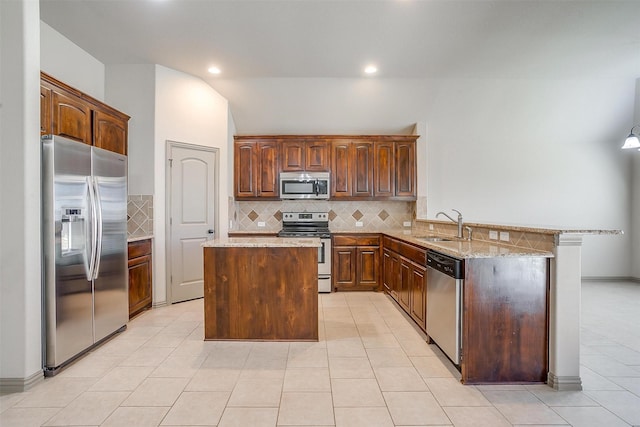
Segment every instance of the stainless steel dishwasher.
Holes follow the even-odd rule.
[[[428,249],[427,254],[427,297],[426,330],[427,334],[446,354],[456,365],[460,365],[462,325],[462,302],[464,278],[464,261]]]

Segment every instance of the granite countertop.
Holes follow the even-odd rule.
[[[152,239],[153,237],[153,235],[147,235],[143,236],[129,237],[127,240],[128,243],[144,240]]]
[[[480,240],[473,240],[471,241],[458,239],[450,236],[439,236],[435,234],[428,235],[442,237],[452,240],[432,242],[420,239],[426,236],[425,234],[419,235],[415,235],[410,232],[404,231],[387,231],[383,233],[388,236],[397,238],[424,248],[434,250],[444,254],[459,258],[483,258],[506,257],[543,257],[550,258],[554,257],[552,252],[519,247]]]
[[[601,229],[579,228],[562,226],[546,225],[527,225],[509,224],[464,222],[464,226],[474,227],[489,228],[508,231],[515,231],[557,235],[560,234],[572,234],[595,235],[620,235],[624,234],[624,230],[614,229]],[[448,225],[455,224],[449,221],[443,220],[421,219],[417,219],[418,222],[439,223]]]
[[[319,238],[291,238],[269,237],[228,237],[210,240],[202,244],[203,247],[286,247],[320,247],[321,243]]]
[[[439,235],[433,232],[425,233],[424,231],[416,233],[409,229],[397,229],[375,230],[359,228],[349,230],[331,230],[332,234],[380,233],[384,235],[400,239],[426,249],[431,249],[458,258],[481,258],[504,257],[545,257],[550,258],[554,257],[552,252],[506,245],[496,242],[491,242],[480,240],[475,240],[469,241],[465,239],[460,239],[447,235]],[[422,240],[420,238],[428,235],[450,239],[450,241],[443,241],[433,242]]]

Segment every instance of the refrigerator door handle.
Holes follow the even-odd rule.
[[[91,233],[90,238],[90,246],[91,248],[89,262],[89,270],[87,280],[91,281],[93,279],[94,275],[96,260],[97,235],[98,231],[96,205],[95,201],[96,199],[92,177],[88,176],[87,180],[89,200],[89,212]]]
[[[93,179],[94,187],[94,193],[95,197],[94,201],[96,214],[96,239],[95,262],[93,276],[94,280],[98,278],[99,274],[100,265],[100,261],[102,254],[102,245],[103,223],[102,213],[101,196],[100,197],[98,178],[94,177]]]

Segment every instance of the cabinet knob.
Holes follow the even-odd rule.
[[[206,232],[209,234],[214,234],[214,230],[212,229],[210,229]]]

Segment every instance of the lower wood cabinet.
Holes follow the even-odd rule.
[[[411,317],[421,329],[426,330],[426,303],[427,299],[426,288],[426,250],[390,237],[384,236],[383,241],[383,288]]]
[[[376,234],[339,234],[332,237],[332,270],[333,290],[338,291],[364,291],[379,290],[380,286],[380,236]]]
[[[493,258],[465,258],[465,275],[462,305],[462,355],[460,365],[461,379],[464,384],[517,383],[541,383],[547,380],[548,366],[549,259],[541,257],[497,257]],[[427,297],[426,250],[395,238],[383,236],[383,288],[425,332]]]
[[[152,258],[151,239],[146,239],[128,243],[128,260],[129,282],[129,319],[152,306]]]

